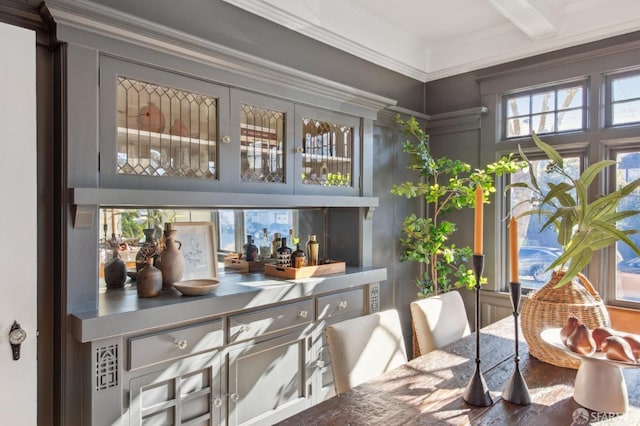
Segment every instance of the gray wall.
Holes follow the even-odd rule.
[[[423,83],[377,66],[324,44],[219,0],[117,0],[98,0],[95,2],[117,9],[219,44],[246,53],[357,88],[398,100],[400,106],[418,111],[423,111]]]

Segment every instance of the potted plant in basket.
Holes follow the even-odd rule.
[[[640,210],[619,210],[620,203],[640,187],[640,179],[635,180],[606,195],[592,201],[588,200],[588,188],[599,174],[616,163],[612,160],[603,160],[591,165],[576,179],[565,170],[563,159],[555,149],[544,142],[534,133],[532,137],[537,147],[544,152],[549,159],[545,172],[559,175],[561,179],[555,183],[547,182],[545,187],[539,183],[533,171],[532,164],[520,149],[520,154],[529,166],[529,182],[518,182],[507,186],[506,191],[521,188],[531,191],[531,197],[520,203],[530,203],[532,207],[515,217],[538,215],[544,219],[541,231],[551,227],[557,232],[557,241],[562,248],[560,254],[547,268],[553,272],[550,281],[539,290],[530,294],[523,302],[521,314],[522,329],[532,355],[541,360],[559,366],[577,368],[580,362],[565,355],[561,351],[551,348],[540,339],[540,332],[545,328],[562,326],[569,315],[574,314],[590,328],[610,326],[609,316],[599,295],[590,282],[581,272],[590,262],[595,251],[608,247],[619,241],[626,243],[640,256],[640,250],[629,237],[638,231],[634,229],[620,229],[615,226],[618,221],[637,215]]]
[[[498,161],[488,165],[483,169],[472,170],[470,165],[464,162],[443,157],[435,158],[431,155],[428,136],[414,117],[405,120],[396,115],[396,122],[402,127],[404,135],[407,139],[402,151],[411,155],[409,168],[419,173],[420,179],[416,181],[409,181],[393,186],[391,190],[393,194],[410,198],[422,197],[429,208],[428,217],[423,217],[413,214],[405,217],[402,225],[403,237],[400,241],[403,248],[402,260],[418,261],[426,266],[425,272],[415,281],[419,289],[418,297],[425,297],[448,291],[455,287],[464,287],[472,290],[476,284],[473,269],[466,266],[472,255],[471,247],[459,247],[448,241],[457,229],[456,224],[447,218],[448,213],[468,207],[474,207],[476,186],[480,185],[483,191],[485,202],[491,193],[495,192],[494,177],[519,171],[526,163],[511,156],[503,157]],[[483,277],[481,284],[485,282]]]

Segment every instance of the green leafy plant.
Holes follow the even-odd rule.
[[[494,177],[515,172],[526,166],[525,162],[515,159],[511,156],[503,157],[497,162],[487,165],[485,169],[472,170],[470,165],[464,162],[443,157],[435,158],[431,155],[428,136],[414,117],[405,120],[396,115],[396,123],[400,125],[407,140],[403,146],[403,151],[411,156],[409,168],[418,172],[421,179],[416,182],[408,181],[392,187],[391,193],[408,198],[423,197],[429,208],[429,217],[420,217],[414,213],[404,218],[402,225],[403,237],[400,241],[403,248],[402,260],[416,261],[425,265],[427,270],[415,281],[419,290],[418,296],[423,297],[448,291],[454,287],[465,287],[471,290],[475,285],[475,277],[472,269],[466,266],[472,255],[471,247],[459,247],[449,241],[450,237],[457,231],[457,225],[446,218],[447,213],[467,207],[474,207],[476,186],[480,185],[483,191],[484,201],[487,202],[490,195],[495,192]],[[481,284],[487,282],[483,277]]]
[[[558,269],[565,273],[555,287],[561,287],[570,281],[589,264],[595,251],[605,248],[619,241],[623,241],[640,256],[640,250],[628,236],[637,233],[635,229],[620,230],[616,226],[616,222],[639,214],[640,210],[618,210],[620,203],[640,186],[640,179],[635,180],[606,195],[599,197],[592,202],[588,201],[588,188],[599,174],[607,168],[616,164],[614,160],[603,160],[589,166],[578,178],[574,178],[565,170],[562,156],[552,147],[544,142],[534,133],[532,137],[537,147],[543,151],[550,160],[545,173],[559,173],[563,181],[559,183],[547,182],[546,188],[540,186],[535,176],[530,162],[520,149],[520,154],[529,166],[530,183],[520,182],[508,185],[506,189],[525,188],[532,191],[534,202],[531,209],[519,214],[517,218],[529,215],[542,215],[546,220],[541,231],[551,226],[557,231],[557,240],[564,251],[549,265],[547,270]],[[530,199],[520,203],[531,203]]]

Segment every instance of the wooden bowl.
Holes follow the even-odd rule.
[[[180,292],[186,296],[195,296],[202,295],[210,293],[219,286],[219,281],[214,279],[196,279],[192,280],[187,280],[175,283],[172,285]]]

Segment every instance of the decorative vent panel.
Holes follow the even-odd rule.
[[[353,128],[330,122],[303,118],[303,139],[302,174],[301,178],[303,184],[316,185],[352,187]]]
[[[109,346],[101,347],[96,349],[96,389],[98,391],[118,386],[118,345],[111,345]]]
[[[117,144],[117,174],[149,176],[183,177],[201,179],[217,179],[216,164],[217,158],[217,99],[176,89],[122,77],[117,80],[118,129]]]
[[[244,104],[241,104],[241,180],[253,182],[271,182],[284,183],[284,139],[285,117],[284,113]]]

